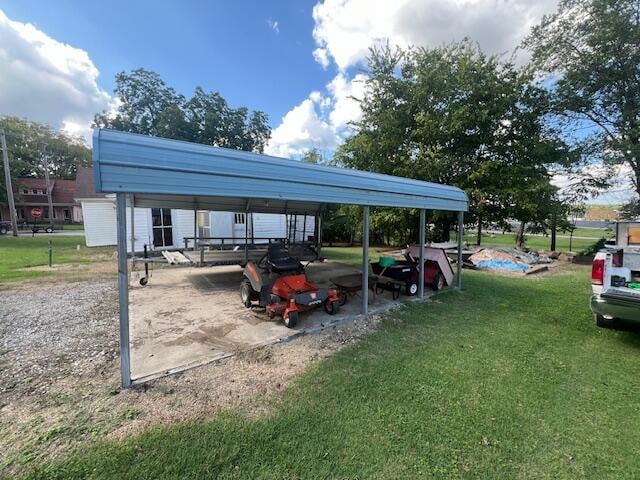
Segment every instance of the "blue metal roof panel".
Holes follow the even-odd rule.
[[[308,203],[311,211],[314,205],[328,203],[419,208],[458,211],[467,211],[467,197],[463,191],[454,187],[411,179],[349,169],[309,164],[303,162],[247,152],[103,129],[94,131],[94,164],[97,191],[136,193],[136,199],[153,198],[167,206],[169,199],[178,195],[196,197],[224,197],[245,200],[250,198],[259,199],[254,208],[270,200],[291,201],[299,205]],[[272,211],[275,203],[268,208]]]

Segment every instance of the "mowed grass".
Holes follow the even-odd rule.
[[[274,402],[271,414],[252,418],[231,410],[201,421],[152,429],[125,441],[102,442],[54,465],[41,465],[30,479],[91,479],[316,478],[637,478],[640,467],[640,336],[636,333],[596,329],[588,307],[590,289],[588,268],[568,267],[571,271],[537,279],[494,276],[483,272],[465,272],[463,292],[444,291],[427,304],[414,304],[389,316],[379,331],[310,368]]]
[[[0,237],[0,284],[10,282],[46,276],[54,274],[55,270],[50,271],[44,270],[29,270],[28,267],[48,265],[48,243],[51,239],[53,252],[52,259],[54,265],[74,263],[86,263],[100,259],[110,258],[115,249],[110,247],[100,248],[89,248],[85,246],[84,236],[58,236],[54,235],[47,236],[26,236],[14,237],[10,236]]]
[[[556,240],[556,251],[567,251],[580,252],[591,246],[601,238],[612,238],[614,234],[612,230],[608,229],[584,228],[577,228],[570,243],[569,233],[563,232],[558,234]],[[483,233],[481,246],[515,247],[515,233],[511,232],[505,233]],[[536,250],[549,250],[551,242],[550,236],[545,236],[531,235],[527,234],[525,243],[526,247]],[[477,235],[475,231],[466,231],[464,237],[465,241],[471,245],[475,245],[477,240]],[[456,234],[452,231],[451,239],[456,240]]]

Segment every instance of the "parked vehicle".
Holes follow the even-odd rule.
[[[596,324],[601,327],[609,328],[614,327],[621,320],[640,322],[640,222],[621,222],[616,224],[616,233],[614,245],[609,244],[602,250],[595,255],[592,265],[592,272],[591,279],[592,287],[591,308],[595,316]]]
[[[7,221],[0,221],[0,235],[6,235],[11,229],[11,223]]]

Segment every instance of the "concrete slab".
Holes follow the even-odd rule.
[[[360,297],[350,299],[337,315],[331,316],[325,313],[322,307],[302,314],[295,329],[285,327],[280,317],[270,321],[262,308],[247,309],[240,303],[239,288],[243,270],[238,266],[219,266],[215,267],[169,267],[155,270],[147,286],[141,287],[133,277],[130,287],[130,322],[132,378],[136,380],[207,362],[211,360],[286,338],[333,321],[360,314]],[[359,272],[354,266],[328,261],[323,263],[315,263],[307,266],[307,274],[311,281],[321,286],[331,287],[330,279],[342,275]],[[390,292],[384,292],[369,303],[372,311],[394,302]]]

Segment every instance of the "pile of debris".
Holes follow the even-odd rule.
[[[547,269],[546,265],[553,263],[555,261],[548,256],[540,254],[534,251],[527,251],[514,248],[488,248],[482,249],[474,253],[468,258],[469,266],[473,268],[521,272],[527,274],[542,271]]]

